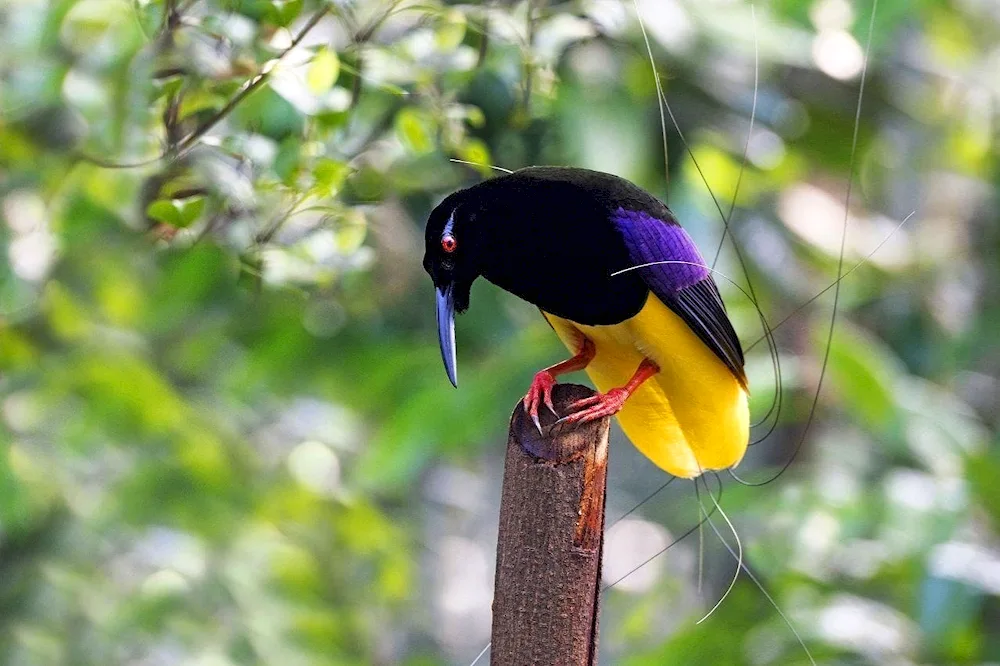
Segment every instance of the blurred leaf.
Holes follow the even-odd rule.
[[[282,182],[287,185],[294,185],[302,168],[302,142],[300,138],[293,136],[289,136],[282,141],[275,157],[273,168]]]
[[[976,455],[967,457],[965,469],[974,495],[978,500],[978,505],[985,511],[992,521],[994,529],[1000,530],[1000,485],[996,481],[1000,476],[1000,447],[995,442],[989,451]]]
[[[178,228],[187,227],[199,218],[205,207],[205,197],[194,197],[185,200],[171,199],[167,200],[161,199],[153,202],[146,208],[146,213],[150,218]]]
[[[304,4],[304,0],[270,0],[270,10],[267,17],[276,25],[286,27],[290,25],[300,14]]]
[[[75,300],[69,291],[62,285],[56,282],[50,282],[46,287],[44,298],[44,305],[54,334],[66,340],[82,339],[92,330],[92,323],[88,314]]]
[[[492,163],[488,147],[480,141],[473,139],[469,139],[462,144],[459,153],[461,159],[479,166],[477,167],[484,176],[490,176],[493,170],[490,167]]]
[[[893,394],[895,382],[901,371],[900,364],[886,347],[841,319],[830,345],[828,371],[832,386],[836,388],[838,396],[850,414],[865,421],[870,426],[885,432],[898,418],[896,401]],[[825,331],[817,328],[813,338],[820,349],[826,346]]]
[[[467,21],[465,16],[459,9],[451,9],[442,16],[435,34],[435,45],[442,51],[451,52],[460,45],[465,37]]]
[[[313,185],[310,191],[313,195],[319,198],[332,198],[339,192],[346,178],[351,172],[351,168],[345,163],[327,158],[322,158],[313,167]]]
[[[290,103],[268,86],[265,85],[242,102],[233,112],[231,118],[241,127],[279,141],[289,137],[302,135],[304,127],[304,119],[302,114]]]
[[[306,81],[310,91],[317,95],[328,92],[334,86],[339,74],[339,61],[336,51],[325,47],[318,50],[313,57],[306,75]]]
[[[360,248],[366,237],[368,228],[367,220],[361,211],[354,209],[341,218],[335,226],[335,236],[338,248],[341,253],[348,255]]]
[[[0,449],[0,664],[311,664],[413,666],[471,661],[488,639],[491,552],[505,425],[535,372],[567,354],[535,308],[479,279],[459,328],[462,389],[453,390],[441,369],[430,281],[421,267],[424,222],[447,194],[499,175],[487,166],[576,165],[624,175],[669,204],[710,258],[722,227],[714,196],[732,227],[716,268],[753,291],[772,325],[793,313],[776,331],[787,401],[764,443],[749,449],[740,473],[764,479],[803,441],[802,453],[776,482],[760,488],[727,483],[722,503],[742,539],[745,559],[823,663],[1000,663],[995,586],[1000,368],[994,337],[1000,322],[1000,228],[995,224],[997,111],[988,85],[1000,29],[989,2],[879,0],[862,100],[857,68],[875,2],[778,0],[754,15],[748,3],[641,2],[651,49],[670,105],[664,149],[652,65],[632,6],[611,2],[551,3],[494,2],[58,0],[7,2],[0,12]],[[694,624],[730,584],[734,563],[707,528],[649,564],[657,583],[609,593],[602,620],[602,664],[806,664],[805,653],[746,575],[708,621]],[[873,249],[886,222],[919,211],[876,260],[846,278],[823,392],[808,433],[801,430],[824,355],[830,300],[799,307],[831,281],[833,262],[789,242],[787,217],[815,232],[841,227],[811,205],[789,212],[788,195],[801,185],[829,192],[841,207],[852,178],[852,247]],[[608,515],[622,515],[663,481],[663,475],[614,430]],[[689,484],[676,483],[629,515],[683,533],[698,515]],[[764,345],[747,355],[755,418],[776,398]],[[729,312],[742,335],[757,327],[755,308],[719,278]],[[947,543],[967,545],[976,556],[942,573],[938,555]],[[277,63],[312,15],[325,9],[324,19]],[[848,616],[828,612],[845,592],[861,602]],[[174,140],[205,130],[182,149],[158,159]],[[653,543],[620,549],[640,559]],[[859,104],[858,149],[848,173]],[[817,67],[847,67],[840,81]]]
[[[41,350],[37,348],[29,337],[12,328],[0,328],[0,369],[10,371],[22,367],[30,365],[38,359]]]
[[[193,88],[195,89],[186,91],[180,101],[178,113],[178,117],[182,120],[202,111],[219,109],[223,107],[227,100],[224,96],[210,90],[202,88]]]
[[[176,204],[174,200],[161,200],[153,201],[146,209],[146,214],[153,219],[174,226],[182,226],[182,217],[180,207]]]
[[[426,154],[434,149],[433,135],[434,131],[434,121],[427,112],[414,108],[405,108],[396,115],[396,128],[397,134],[407,149],[417,154]]]

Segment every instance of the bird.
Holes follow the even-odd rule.
[[[596,394],[573,403],[558,423],[569,425],[615,415],[626,437],[659,468],[677,477],[690,478],[736,466],[746,452],[749,434],[748,384],[742,348],[711,272],[693,241],[664,202],[620,176],[576,167],[532,166],[492,178],[448,195],[430,213],[426,227],[423,266],[434,284],[440,351],[449,380],[457,388],[455,315],[469,309],[471,285],[479,276],[538,308],[572,356],[535,373],[522,405],[541,432],[538,410],[544,406],[553,412],[552,389],[560,375],[584,369],[598,390]]]

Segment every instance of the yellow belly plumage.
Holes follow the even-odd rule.
[[[626,384],[645,357],[659,364],[660,372],[642,384],[627,401],[617,417],[626,435],[641,452],[666,472],[684,478],[697,477],[705,471],[727,469],[739,463],[747,449],[749,432],[748,394],[724,364],[691,330],[684,321],[651,293],[638,315],[619,324],[602,326],[582,325],[544,312],[563,343],[575,354],[580,348],[580,333],[594,342],[596,352],[586,371],[600,392]]]

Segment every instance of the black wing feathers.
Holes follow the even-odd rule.
[[[715,283],[709,277],[688,287],[682,288],[673,295],[665,299],[665,304],[688,324],[694,333],[719,357],[740,383],[747,390],[747,380],[744,368],[744,357],[739,340],[726,313],[724,305]]]
[[[642,211],[633,211],[620,208],[612,213],[611,221],[624,241],[633,265],[642,267],[637,270],[650,290],[686,323],[699,338],[717,355],[743,387],[747,387],[742,348],[728,317],[722,299],[703,258],[689,235],[672,220],[668,222]]]

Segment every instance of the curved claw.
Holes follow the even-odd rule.
[[[553,404],[551,388],[548,392],[543,395],[545,405],[553,415],[558,418],[558,414],[555,409]]]
[[[643,382],[659,372],[659,366],[651,360],[645,358],[640,364],[633,376],[625,386],[611,389],[605,393],[595,395],[573,402],[570,406],[571,413],[557,421],[553,427],[569,423],[584,423],[616,414],[622,409],[626,401]]]
[[[552,399],[552,388],[556,382],[555,377],[548,370],[542,370],[535,375],[527,394],[522,400],[525,412],[529,415],[540,435],[543,431],[538,414],[539,406],[543,403],[554,415],[558,416],[555,411]]]

